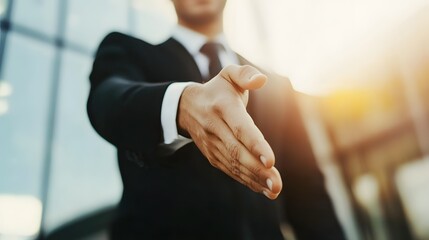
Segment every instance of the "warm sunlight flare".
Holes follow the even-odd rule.
[[[297,89],[304,92],[316,94],[326,94],[340,88],[369,84],[368,79],[361,79],[357,78],[345,79],[340,77],[345,73],[359,70],[363,67],[370,71],[375,67],[383,67],[386,58],[390,57],[392,48],[397,50],[398,46],[392,46],[392,41],[401,35],[403,24],[408,26],[416,24],[407,21],[414,15],[429,5],[429,0],[415,0],[411,3],[407,1],[373,0],[362,0],[348,1],[334,0],[317,2],[308,0],[300,1],[281,1],[277,0],[261,1],[233,0],[230,4],[230,8],[226,15],[226,31],[233,46],[236,50],[258,63],[270,66],[279,73],[290,77]],[[250,9],[247,11],[236,11],[244,6]],[[415,40],[412,35],[409,39],[410,43]],[[423,30],[428,28],[420,24]]]

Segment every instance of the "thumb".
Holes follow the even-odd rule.
[[[266,81],[267,81],[267,77],[255,68],[251,66],[247,65],[242,66],[234,65],[229,66],[224,68],[220,73],[221,77],[222,77],[237,87],[243,92],[246,90],[251,90],[258,89],[265,85]]]

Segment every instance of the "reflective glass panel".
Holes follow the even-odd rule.
[[[62,1],[54,0],[14,0],[12,8],[12,20],[13,24],[17,24],[38,32],[45,34],[51,37],[53,37],[57,34],[57,30],[59,21],[59,3]]]
[[[45,154],[46,142],[46,134],[48,126],[48,119],[50,88],[52,80],[52,62],[55,50],[50,46],[40,42],[32,40],[10,32],[8,36],[7,46],[4,57],[0,90],[0,174],[1,178],[0,185],[0,193],[26,194],[40,196],[41,189],[42,169]]]
[[[115,150],[111,145],[98,136],[91,126],[86,113],[86,102],[89,90],[89,82],[88,77],[92,64],[92,59],[84,55],[66,50],[62,56],[60,82],[59,95],[57,109],[57,119],[53,150],[53,156],[48,205],[45,228],[49,231],[70,220],[101,208],[117,203],[122,191],[122,185],[117,165]]]
[[[8,1],[6,0],[0,0],[0,19],[2,19],[6,12],[7,7],[8,3]]]

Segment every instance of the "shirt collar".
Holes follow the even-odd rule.
[[[199,52],[201,48],[208,40],[208,38],[202,34],[199,33],[187,28],[180,25],[177,25],[175,29],[173,30],[172,37],[175,39],[184,46],[187,50],[187,51],[193,55],[199,54]],[[213,41],[222,45],[224,49],[228,52],[231,52],[227,43],[225,35],[222,33],[215,37]]]

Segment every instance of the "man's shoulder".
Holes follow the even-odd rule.
[[[155,46],[141,39],[128,34],[123,33],[119,32],[111,32],[105,36],[100,45],[100,46],[107,45],[112,45],[110,44],[118,45],[131,46],[135,46],[152,48]]]

